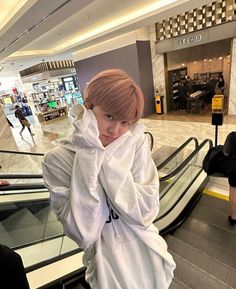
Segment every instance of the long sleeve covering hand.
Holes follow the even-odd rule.
[[[58,219],[63,225],[65,233],[79,244],[80,247],[86,249],[96,241],[100,233],[108,215],[108,210],[105,196],[102,188],[98,180],[98,174],[100,170],[104,155],[104,149],[98,141],[97,148],[93,147],[88,139],[83,138],[84,130],[98,133],[94,126],[94,117],[92,112],[87,112],[86,116],[79,124],[75,124],[78,132],[76,138],[80,145],[73,145],[64,141],[62,145],[49,152],[44,158],[43,163],[43,177],[46,185],[50,192],[50,200],[51,206]]]

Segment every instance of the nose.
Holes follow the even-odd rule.
[[[120,127],[120,123],[118,121],[114,121],[112,122],[111,122],[108,128],[108,130],[109,134],[113,137],[117,137],[119,134]]]

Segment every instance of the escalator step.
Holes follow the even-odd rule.
[[[191,232],[186,230],[181,227],[174,233],[174,237],[175,237],[193,246],[199,250],[217,259],[223,263],[227,265],[227,264],[235,269],[236,269],[236,256],[234,256],[228,252],[223,248],[210,241],[203,238]]]
[[[207,206],[211,208],[219,211],[223,213],[228,214],[229,208],[229,202],[225,200],[224,200],[214,197],[204,194],[203,194],[199,202],[199,204],[201,204]]]
[[[187,286],[193,289],[230,289],[230,287],[224,284],[205,272],[195,266],[191,263],[179,256],[170,250],[170,252],[172,255],[176,263],[176,268],[174,272],[175,276],[178,280],[180,280]]]
[[[169,288],[170,289],[192,289],[186,285],[182,282],[178,280],[175,278],[172,280],[172,282]]]
[[[225,249],[229,254],[236,255],[236,235],[226,230],[224,230],[214,225],[208,224],[202,221],[192,217],[188,217],[188,219],[182,224],[182,228],[191,232],[199,236],[212,242]]]
[[[186,260],[202,270],[207,274],[211,275],[216,279],[228,286],[233,282],[230,278],[228,281],[228,276],[232,275],[232,276],[236,275],[236,270],[222,263],[213,257],[206,254],[197,249],[181,240],[178,239],[170,235],[165,238],[170,250],[180,257]]]
[[[191,213],[191,217],[202,220],[203,221],[221,228],[230,232],[236,235],[236,226],[231,226],[228,221],[228,215],[217,210],[209,207],[203,204],[198,204]]]

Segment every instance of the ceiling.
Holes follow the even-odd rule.
[[[213,1],[176,0],[81,0],[1,0],[0,5],[0,15],[1,19],[0,28],[0,77],[13,77],[19,75],[19,71],[45,60],[46,61],[60,59],[73,59],[73,53],[78,52],[82,49],[96,45],[104,41],[131,31],[147,26],[156,22],[212,2]]]

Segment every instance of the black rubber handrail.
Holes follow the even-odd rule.
[[[0,149],[0,153],[16,154],[29,155],[40,156],[44,156],[44,153],[37,153],[29,152],[21,151],[5,150]]]
[[[37,179],[42,178],[42,174],[0,174],[0,179]]]
[[[194,141],[195,145],[195,149],[193,150],[196,150],[199,144],[198,145],[198,141],[197,138],[193,137],[191,137],[188,139],[179,147],[164,161],[159,165],[157,166],[157,170],[160,170],[161,169],[169,162],[183,149],[192,141]]]
[[[208,139],[205,139],[186,159],[177,167],[170,173],[165,176],[161,177],[160,180],[160,181],[164,181],[171,178],[181,171],[190,161],[201,149],[208,141],[209,143],[209,148],[213,147],[213,143],[212,140]]]
[[[171,210],[180,202],[182,198],[185,194],[188,189],[195,180],[196,179],[194,179],[183,192],[181,195],[171,207],[161,216],[156,219],[155,219],[154,223],[155,222],[163,218],[167,215],[168,215]],[[189,161],[196,156],[201,149],[207,144],[205,143],[209,143],[209,148],[213,147],[213,143],[212,140],[209,139],[205,139],[198,147],[196,150],[197,151],[192,152],[188,158],[188,162]],[[187,165],[186,159],[178,168],[178,171],[175,173],[177,173]],[[201,170],[202,172],[202,169]]]
[[[154,138],[152,134],[153,133],[151,133],[147,131],[144,132],[144,133],[149,136],[150,143],[150,147],[151,151],[152,151],[154,144]]]
[[[21,190],[29,190],[33,189],[31,190],[38,189],[46,189],[45,185],[42,183],[24,183],[20,184],[12,184],[4,186],[0,186],[0,191],[4,191]]]

